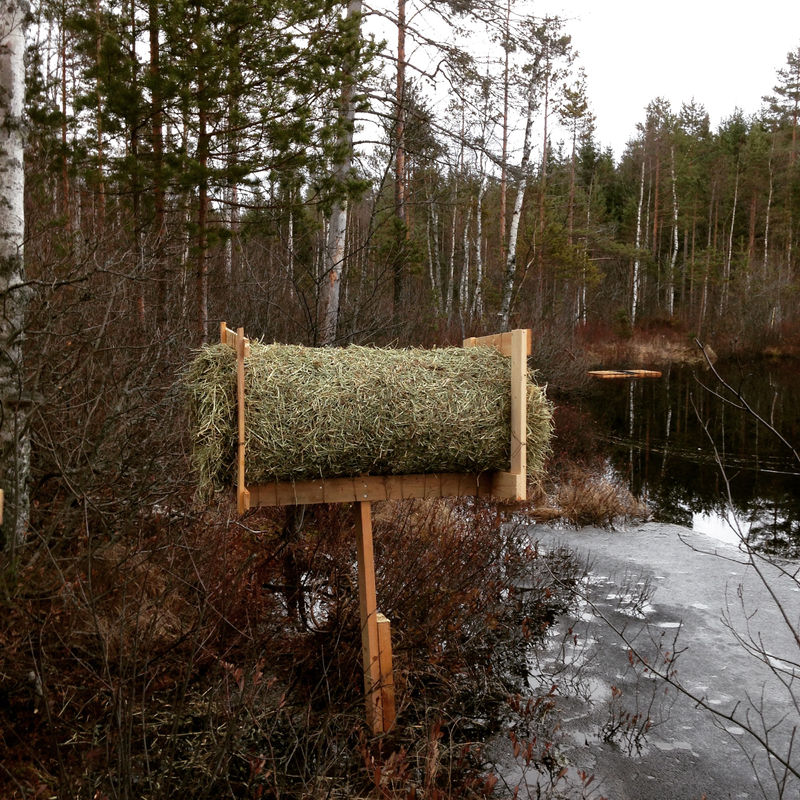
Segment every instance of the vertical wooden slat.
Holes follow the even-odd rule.
[[[241,514],[250,508],[250,497],[246,487],[245,476],[245,383],[244,364],[247,341],[244,335],[244,328],[237,328],[235,345],[237,362],[237,412],[238,424],[237,481],[237,500],[238,512]]]
[[[376,598],[374,558],[372,529],[371,506],[370,502],[359,502],[355,508],[356,539],[357,545],[359,601],[362,642],[362,653],[367,716],[367,721],[375,735],[384,731],[381,697],[381,676]]]
[[[517,495],[520,500],[526,498],[527,459],[527,371],[528,331],[516,328],[511,334],[511,463],[510,472],[517,477]]]
[[[379,651],[381,700],[383,731],[387,732],[394,723],[396,715],[393,673],[391,634],[391,627],[390,620],[381,613],[377,613]]]

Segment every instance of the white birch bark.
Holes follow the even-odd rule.
[[[739,165],[737,161],[737,167],[735,179],[735,185],[730,227],[728,241],[728,245],[723,268],[723,280],[719,311],[721,317],[724,313],[727,306],[728,293],[732,267],[732,259],[733,237],[738,198],[739,175]]]
[[[30,439],[27,429],[25,396],[23,390],[23,346],[25,315],[30,293],[25,283],[23,253],[24,229],[24,170],[22,124],[25,82],[24,61],[24,23],[28,9],[27,3],[16,0],[5,0],[0,7],[0,407],[0,484],[5,496],[2,532],[2,543],[12,554],[23,543],[29,516],[28,480],[30,469]]]
[[[469,205],[463,227],[463,259],[459,290],[459,315],[463,324],[465,320],[469,320],[470,310],[469,285],[470,265],[469,231],[471,224],[471,219],[472,209]]]
[[[505,331],[509,330],[511,304],[516,274],[516,249],[519,226],[528,176],[528,171],[531,152],[531,136],[533,116],[536,104],[535,95],[535,80],[531,80],[528,90],[529,94],[522,154],[519,170],[520,174],[509,231],[505,271],[502,289],[502,296],[500,316],[500,331]]]
[[[587,271],[588,249],[588,234],[591,224],[591,216],[592,200],[594,188],[594,175],[593,173],[590,183],[586,204],[586,232],[582,238],[582,277],[580,290],[579,317],[581,323],[584,327],[588,322],[587,314]]]
[[[631,327],[635,325],[639,294],[640,270],[641,261],[640,263],[639,253],[641,245],[642,225],[642,214],[644,199],[645,171],[645,160],[643,156],[640,178],[640,193],[637,212],[637,221],[635,241],[636,254],[633,267],[631,305]]]
[[[472,312],[472,317],[480,320],[483,315],[483,295],[482,291],[483,275],[482,240],[482,217],[483,201],[485,190],[485,181],[483,175],[481,174],[477,198],[476,225],[475,260],[475,287],[473,295]]]
[[[429,200],[428,235],[429,263],[429,274],[436,310],[440,317],[443,313],[443,295],[441,283],[441,269],[439,257],[439,246],[438,231],[439,219],[432,193]]]
[[[445,288],[445,315],[449,321],[452,313],[454,286],[455,263],[456,224],[457,218],[458,188],[457,183],[453,201],[453,208],[451,225],[450,248],[448,267],[448,276]]]
[[[678,207],[676,183],[674,146],[672,146],[670,152],[671,157],[670,166],[672,196],[673,212],[673,237],[671,259],[669,273],[667,281],[667,308],[670,319],[674,312],[674,279],[679,245],[678,236],[678,217],[679,211]]]
[[[337,201],[333,204],[328,229],[324,257],[324,272],[321,288],[321,324],[319,342],[322,346],[330,346],[335,342],[337,335],[341,279],[346,253],[347,201]],[[353,64],[345,78],[345,82],[342,90],[340,114],[344,129],[340,135],[339,142],[342,154],[341,160],[337,163],[334,172],[337,182],[343,185],[351,169],[353,149],[353,129],[355,117]],[[346,19],[351,20],[361,15],[362,4],[361,0],[349,0]],[[351,54],[355,63],[355,54]]]
[[[769,172],[769,190],[766,211],[764,231],[763,273],[765,278],[768,264],[768,253],[770,226],[770,217],[773,194],[773,175],[772,152],[771,152],[768,166]]]

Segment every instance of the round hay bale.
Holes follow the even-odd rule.
[[[246,475],[248,485],[278,481],[370,475],[508,470],[510,459],[510,360],[493,348],[389,349],[352,346],[345,348],[314,348],[253,342],[245,366]],[[194,447],[193,458],[201,489],[229,487],[235,480],[236,442],[236,358],[232,347],[220,344],[204,347],[185,372]],[[552,425],[551,404],[529,374],[528,399],[528,472],[540,472],[548,451]]]

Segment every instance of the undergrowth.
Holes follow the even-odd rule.
[[[527,652],[572,599],[567,588],[579,572],[568,554],[533,550],[525,532],[496,507],[472,501],[453,503],[416,501],[375,507],[375,541],[379,607],[392,621],[398,722],[389,733],[376,739],[366,735],[352,512],[345,506],[320,506],[301,511],[260,511],[233,523],[223,513],[199,515],[152,513],[109,528],[84,507],[81,528],[68,537],[31,539],[18,564],[4,564],[0,658],[0,795],[6,798],[164,798],[481,797],[491,795],[498,779],[486,765],[482,742],[503,730],[514,710],[508,701],[527,689]],[[545,753],[555,724],[547,714],[530,715]]]

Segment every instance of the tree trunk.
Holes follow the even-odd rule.
[[[511,305],[516,273],[516,249],[518,232],[528,175],[528,170],[531,151],[531,135],[533,115],[535,108],[535,79],[529,85],[529,94],[522,156],[520,166],[520,174],[509,233],[506,266],[503,282],[500,318],[500,325],[501,331],[509,330]]]
[[[766,277],[768,262],[768,253],[770,226],[770,217],[773,195],[773,175],[772,154],[771,152],[769,163],[769,187],[767,203],[765,214],[764,237],[763,266],[764,279]]]
[[[481,174],[477,198],[476,221],[475,264],[475,287],[473,295],[472,313],[472,317],[480,321],[483,315],[483,295],[482,291],[483,275],[482,240],[482,217],[483,201],[485,190],[485,179]]]
[[[25,285],[23,253],[24,231],[24,159],[22,129],[25,83],[24,50],[24,21],[28,10],[27,4],[16,0],[7,0],[0,8],[0,301],[3,311],[0,317],[0,487],[6,496],[0,544],[14,556],[16,549],[23,543],[29,520],[28,482],[30,470],[30,440],[27,428],[26,399],[23,390],[23,350],[25,315],[30,291]]]
[[[398,0],[398,16],[397,20],[398,38],[396,88],[395,153],[395,212],[397,236],[397,244],[394,262],[393,287],[393,301],[395,313],[399,312],[401,302],[406,243],[405,194],[404,104],[405,84],[405,49],[406,17],[405,10],[406,0]]]
[[[321,290],[321,306],[322,318],[319,342],[323,346],[329,346],[336,342],[339,310],[341,278],[346,254],[347,202],[343,199],[337,199],[332,206],[325,251],[324,273]],[[354,72],[358,56],[354,51],[351,55],[352,61],[345,69],[340,106],[340,122],[343,126],[338,143],[341,157],[334,170],[336,181],[342,187],[346,181],[351,168],[353,148],[353,128],[355,116],[354,93]],[[350,0],[346,19],[353,20],[361,16],[362,0]],[[359,37],[357,32],[355,40],[357,48]]]
[[[436,310],[439,316],[443,316],[443,292],[441,282],[441,269],[438,231],[439,221],[434,199],[431,193],[429,200],[429,218],[428,222],[429,234],[429,261],[430,279]]]
[[[643,155],[641,170],[640,181],[640,193],[637,212],[637,222],[635,242],[636,253],[633,267],[631,301],[631,327],[635,326],[638,301],[639,297],[639,284],[640,262],[639,251],[641,246],[642,224],[642,213],[644,197],[645,171],[645,159]]]
[[[723,268],[723,279],[719,310],[720,316],[724,315],[727,305],[729,286],[732,270],[732,260],[733,238],[738,199],[739,177],[739,165],[737,161],[733,204],[728,241]]]
[[[505,245],[506,223],[507,189],[508,125],[509,95],[509,44],[511,0],[507,0],[506,16],[504,34],[504,48],[505,52],[503,89],[504,93],[502,125],[502,143],[499,211],[499,250],[501,263],[506,259]]]
[[[97,157],[97,228],[100,235],[104,235],[105,214],[106,204],[104,174],[104,148],[102,118],[102,107],[99,75],[101,55],[101,28],[100,5],[99,0],[95,0],[95,16],[98,29],[95,45],[95,51],[96,65],[98,69],[98,75],[95,80],[96,123]]]
[[[451,318],[454,292],[455,258],[455,253],[457,222],[458,184],[456,179],[453,202],[453,207],[451,225],[450,247],[447,282],[445,288],[445,315],[449,323]]]
[[[571,248],[573,244],[574,222],[575,186],[576,168],[577,121],[573,123],[572,138],[572,145],[570,161],[570,177],[569,181],[567,225],[568,231],[568,244]]]
[[[669,272],[667,279],[667,309],[669,317],[672,318],[674,311],[674,291],[675,273],[678,251],[678,215],[679,211],[678,207],[676,183],[674,146],[670,148],[670,170],[672,197],[673,213],[673,227],[672,248]]]
[[[151,79],[151,144],[153,156],[153,197],[155,236],[152,250],[155,254],[157,290],[157,316],[164,314],[167,306],[167,278],[163,270],[162,248],[165,235],[165,193],[163,181],[163,115],[160,83],[161,77],[160,66],[159,21],[157,0],[148,0],[148,25],[150,56],[149,71]]]
[[[66,20],[62,18],[61,25],[60,60],[61,117],[61,145],[62,149],[61,160],[61,214],[64,219],[65,230],[68,238],[72,240],[72,213],[70,199],[70,193],[67,137],[68,133],[67,80],[67,27]],[[20,4],[12,2],[8,9],[18,8]],[[6,14],[14,13],[8,10],[1,13]]]
[[[208,164],[209,144],[208,124],[205,93],[205,82],[201,79],[198,83],[198,96],[199,100],[197,158],[200,169],[200,179],[198,189],[197,233],[196,294],[196,308],[197,340],[201,345],[206,343],[208,332],[208,299],[207,220],[209,201],[207,168]]]
[[[470,265],[469,231],[471,224],[471,217],[472,209],[470,204],[467,208],[466,218],[463,224],[463,259],[458,299],[459,307],[459,314],[462,325],[462,334],[465,321],[469,321],[470,311],[469,285]]]

